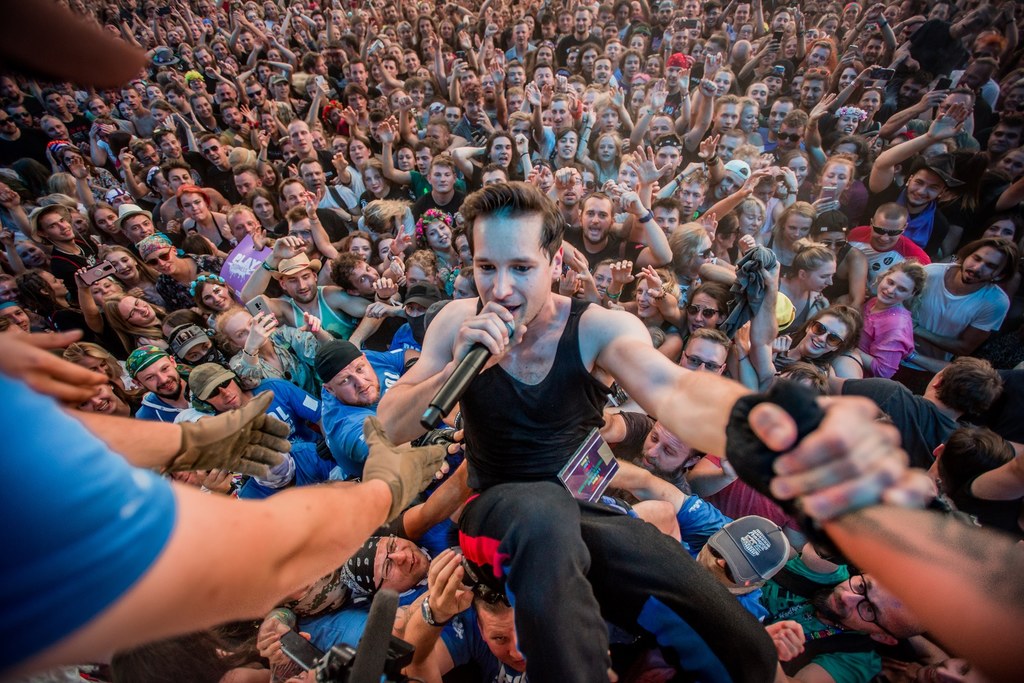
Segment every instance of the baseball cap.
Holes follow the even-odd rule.
[[[427,283],[419,283],[409,287],[404,304],[415,303],[427,308],[444,298],[437,286]]]
[[[742,185],[751,176],[751,167],[745,162],[738,159],[734,159],[725,164],[725,171],[734,175],[738,185]]]
[[[203,363],[192,370],[188,378],[188,385],[195,396],[201,400],[206,401],[215,393],[215,389],[223,382],[237,378],[234,372],[215,363]]]
[[[181,360],[192,349],[196,346],[209,339],[205,331],[197,325],[193,324],[184,324],[176,327],[172,330],[169,339],[169,345],[174,356]]]
[[[769,579],[782,569],[789,559],[790,545],[781,527],[768,519],[758,516],[746,516],[729,523],[709,538],[708,545],[724,559],[735,582],[742,586],[749,586]]]
[[[816,234],[834,232],[846,232],[849,227],[849,220],[845,213],[837,210],[838,211],[828,211],[821,214],[814,220],[811,233]]]

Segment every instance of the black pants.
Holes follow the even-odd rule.
[[[598,505],[577,502],[559,483],[503,483],[488,489],[468,504],[460,522],[463,551],[468,559],[506,583],[506,590],[514,607],[517,635],[531,683],[595,683],[605,680],[610,663],[606,620],[633,633],[640,627],[653,634],[664,649],[678,658],[679,666],[700,681],[772,681],[778,663],[773,644],[758,621],[683,550],[680,544],[645,522]]]

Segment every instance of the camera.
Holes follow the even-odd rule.
[[[382,590],[374,597],[359,649],[347,644],[337,644],[325,654],[294,631],[287,632],[280,641],[283,652],[306,671],[314,671],[317,683],[377,683],[382,680],[391,683],[404,683],[410,679],[401,674],[402,669],[411,663],[415,647],[391,634],[398,605],[398,594],[391,590]]]
[[[306,671],[314,671],[318,683],[327,683],[356,681],[351,677],[358,655],[357,649],[347,644],[334,645],[329,652],[324,653],[296,632],[290,631],[281,638],[281,646],[284,653]],[[411,663],[414,649],[411,645],[392,635],[383,671],[379,673],[385,678],[374,678],[373,681],[382,680],[389,682],[402,683],[410,680],[401,674],[401,670]]]

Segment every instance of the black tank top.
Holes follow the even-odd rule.
[[[558,473],[591,430],[603,424],[602,412],[610,390],[592,376],[583,363],[579,348],[579,319],[590,302],[572,300],[569,315],[556,349],[554,362],[547,376],[537,385],[527,385],[514,378],[497,364],[476,377],[459,403],[465,422],[466,455],[469,465],[469,485],[476,489],[484,489],[499,483],[547,480],[556,482]]]

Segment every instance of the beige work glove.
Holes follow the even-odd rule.
[[[224,469],[265,479],[269,478],[270,470],[284,461],[283,453],[291,451],[291,443],[287,440],[290,430],[287,424],[265,413],[273,398],[273,392],[267,391],[257,396],[242,408],[198,421],[182,423],[182,448],[167,467],[167,471],[180,471]]]
[[[369,454],[364,466],[362,480],[367,481],[376,479],[386,482],[392,491],[392,501],[387,520],[392,521],[414,500],[416,496],[432,482],[447,453],[447,443],[421,447],[407,445],[397,446],[390,441],[376,416],[365,419],[363,428],[365,440],[369,448]]]

